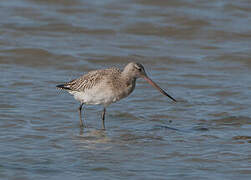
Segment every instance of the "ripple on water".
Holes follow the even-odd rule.
[[[210,119],[210,123],[215,124],[218,126],[239,126],[250,125],[251,123],[251,119],[250,117],[240,116],[232,116],[228,117],[225,117],[217,119],[211,120]]]
[[[58,55],[43,49],[33,48],[13,48],[15,49],[5,50],[1,50],[1,53],[3,58],[0,62],[0,63],[7,64],[13,64],[38,68],[55,67],[62,68],[66,66],[71,63],[76,62],[75,58],[69,55]],[[64,64],[58,63],[57,59],[59,59],[66,62]]]
[[[251,136],[236,136],[232,137],[232,140],[237,141],[241,143],[241,142],[245,143],[243,142],[251,143]]]

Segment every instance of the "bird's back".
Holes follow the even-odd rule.
[[[88,72],[88,73],[78,78],[64,84],[59,85],[56,87],[63,89],[73,91],[83,92],[88,89],[90,89],[108,79],[112,79],[120,76],[121,72],[121,70],[117,68],[110,68],[108,69],[96,70]]]

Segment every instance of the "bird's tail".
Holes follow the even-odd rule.
[[[60,84],[60,85],[55,86],[60,89],[69,90],[71,89],[64,84]]]

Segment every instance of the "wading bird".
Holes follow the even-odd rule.
[[[103,105],[102,122],[102,128],[105,129],[105,118],[106,108],[112,103],[116,102],[132,93],[135,88],[136,80],[138,78],[142,78],[146,80],[150,84],[157,89],[164,95],[169,97],[171,99],[176,102],[176,100],[168,94],[162,89],[154,82],[148,77],[143,66],[139,63],[131,62],[124,67],[123,71],[117,68],[113,68],[98,70],[91,71],[88,73],[78,78],[64,84],[57,85],[56,87],[67,91],[74,96],[75,99],[80,102],[79,110],[80,126],[82,127],[86,127],[82,120],[81,112],[83,105]]]

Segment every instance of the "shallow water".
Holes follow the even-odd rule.
[[[250,51],[251,43],[251,7],[249,1],[181,1],[141,0],[120,2],[112,0],[103,1],[59,0],[13,0],[0,2],[0,159],[0,179],[150,179],[249,179],[251,175],[251,100],[251,55]],[[75,78],[90,70],[113,66],[122,67],[130,61],[137,61],[143,64],[149,76],[171,95],[177,99],[179,103],[173,103],[142,80],[138,80],[136,90],[127,98],[107,108],[106,131],[101,131],[101,107],[89,106],[84,110],[85,120],[89,128],[80,130],[77,109],[79,104],[67,93],[56,89],[55,85]]]

